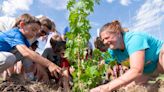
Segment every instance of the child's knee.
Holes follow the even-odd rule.
[[[16,60],[16,57],[11,53],[7,52],[4,52],[0,53],[0,72],[2,72],[11,66],[13,66]]]

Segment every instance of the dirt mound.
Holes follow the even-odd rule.
[[[55,83],[52,81],[51,83],[47,84],[38,82],[26,81],[25,79],[18,75],[12,75],[12,76],[9,80],[1,82],[0,85],[0,92],[63,92],[63,89]],[[157,81],[152,83],[150,83],[148,84],[143,86],[139,85],[135,85],[127,88],[121,88],[118,90],[114,92],[164,92],[164,81],[160,80]]]
[[[115,92],[164,92],[164,81],[160,80],[159,80],[154,83],[149,83],[143,86],[141,85],[136,85],[129,87],[125,88],[121,88],[117,91]]]
[[[58,87],[54,86],[56,87],[54,87],[49,84],[44,84],[35,82],[26,84],[27,85],[23,84],[17,84],[13,82],[4,82],[0,84],[0,92],[57,92],[58,91]]]
[[[52,82],[47,84],[39,82],[28,81],[23,78],[22,76],[18,75],[13,75],[6,81],[4,81],[0,83],[0,92],[58,92],[62,91],[62,87],[61,89],[57,84],[52,81]]]

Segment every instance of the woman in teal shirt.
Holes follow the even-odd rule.
[[[130,69],[124,74],[118,78],[114,80],[109,83],[102,85],[92,89],[91,92],[109,92],[118,88],[122,86],[124,86],[134,81],[136,83],[143,83],[147,82],[149,77],[154,74],[164,73],[164,50],[163,41],[161,41],[150,35],[143,32],[134,32],[128,31],[130,32],[124,32],[119,22],[120,21],[113,21],[113,22],[105,24],[101,29],[100,32],[100,38],[102,39],[103,43],[107,45],[109,48],[109,52],[112,53],[119,63],[123,63],[125,61],[129,61],[129,63]]]

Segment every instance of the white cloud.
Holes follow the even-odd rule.
[[[17,13],[18,10],[24,10],[28,11],[30,6],[31,4],[32,6],[33,0],[4,0],[1,6],[2,6],[2,12],[5,16],[6,15],[12,16]]]
[[[90,21],[91,25],[95,27],[100,26],[100,24],[96,22],[91,21],[91,23]]]
[[[131,0],[120,0],[120,3],[125,6],[128,6],[131,2]]]
[[[164,22],[164,0],[147,0],[141,7],[138,11],[137,15],[134,18],[134,23],[131,29],[135,31],[149,31],[147,30],[151,31],[151,30],[156,28],[160,26],[162,22],[163,20]]]
[[[129,6],[127,5],[131,4],[131,0],[121,0],[119,1],[121,5],[125,6]],[[109,3],[115,2],[114,1],[114,0],[105,0]]]
[[[111,3],[115,0],[107,0],[108,3]]]
[[[41,0],[39,1],[47,6],[52,8],[56,10],[62,10],[66,9],[67,1],[69,0]]]

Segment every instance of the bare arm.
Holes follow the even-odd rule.
[[[130,69],[124,74],[120,77],[112,81],[107,85],[109,85],[109,89],[111,90],[116,89],[123,85],[125,85],[135,80],[135,78],[136,78],[142,75],[143,71],[144,65],[145,52],[143,49],[142,51],[138,51],[134,53],[130,56]]]
[[[20,53],[21,53],[23,57],[31,59],[31,60],[44,66],[46,67],[50,66],[48,65],[51,64],[51,62],[45,58],[44,58],[32,50],[27,47],[28,46],[22,45],[17,45],[16,47]]]
[[[131,82],[135,80],[135,78],[140,77],[138,76],[142,75],[144,66],[145,50],[140,50],[142,51],[138,51],[134,53],[131,55],[130,56],[130,69],[124,74],[120,77],[114,80],[107,84],[103,85],[102,85],[91,90],[91,92],[109,92],[118,88]]]
[[[59,74],[61,69],[56,65],[47,59],[39,55],[35,52],[27,47],[28,46],[22,45],[17,45],[16,47],[18,50],[23,56],[23,57],[28,58],[35,62],[40,64],[48,68],[52,75],[52,76],[55,75],[56,70]]]

